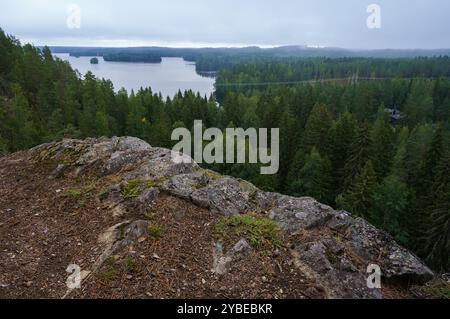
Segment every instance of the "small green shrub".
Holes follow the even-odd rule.
[[[121,193],[124,198],[125,199],[129,199],[138,197],[140,195],[140,191],[137,185],[135,184],[130,184],[128,185],[122,189]]]
[[[148,182],[146,182],[146,187],[149,188],[153,188],[158,187],[158,183],[150,181]]]
[[[104,269],[97,273],[97,278],[101,281],[105,283],[108,283],[116,279],[117,275],[117,269],[115,261],[113,258],[109,258],[105,263]]]
[[[154,213],[150,211],[149,211],[145,213],[144,216],[147,220],[153,220],[155,217],[155,213]]]
[[[134,180],[129,180],[128,183],[131,184],[143,184],[147,182],[145,180],[133,179]]]
[[[126,272],[131,273],[135,272],[137,267],[137,263],[136,262],[133,258],[129,257],[125,260],[125,262],[124,264]]]
[[[162,226],[158,224],[153,224],[148,227],[148,233],[151,237],[158,238],[162,237],[164,230]]]
[[[79,198],[82,197],[83,193],[81,189],[69,189],[71,190],[67,190],[63,195],[65,197],[75,198]]]
[[[95,180],[90,182],[81,188],[78,188],[70,189],[63,193],[64,198],[65,197],[76,198],[80,198],[84,196],[86,197],[89,196],[96,187],[99,181]]]

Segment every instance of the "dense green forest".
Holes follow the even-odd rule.
[[[131,62],[138,63],[136,62],[145,63],[161,63],[162,59],[161,56],[152,54],[144,53],[138,53],[130,55],[131,54],[119,53],[109,53],[111,54],[106,54],[103,56],[105,61],[122,62]]]
[[[284,85],[301,81],[335,79],[345,79],[362,80],[373,79],[384,80],[388,78],[431,78],[450,77],[450,59],[447,55],[433,58],[421,57],[409,59],[385,59],[363,58],[340,58],[336,59],[324,58],[264,58],[239,58],[235,63],[231,63],[218,74],[216,96],[221,102],[228,91],[250,94],[255,89],[260,90],[269,87],[268,83],[278,83]],[[221,58],[216,57],[211,59],[203,59],[213,63]],[[218,67],[226,62],[219,62]]]
[[[174,127],[192,128],[194,119],[203,120],[205,127],[251,127],[280,128],[280,172],[273,176],[261,176],[258,165],[214,165],[210,168],[251,181],[261,188],[299,196],[312,196],[323,202],[365,218],[394,236],[399,242],[413,250],[438,271],[450,271],[450,86],[448,57],[389,61],[372,59],[306,60],[267,63],[238,64],[220,71],[218,85],[230,84],[229,89],[221,92],[223,101],[219,107],[214,97],[203,97],[188,91],[166,99],[147,88],[129,94],[122,89],[116,93],[110,81],[96,79],[90,72],[81,78],[67,63],[53,57],[49,48],[38,49],[30,45],[21,46],[19,42],[0,31],[0,152],[6,153],[28,148],[40,143],[68,137],[77,138],[96,136],[130,135],[142,138],[155,146],[171,147],[170,135]],[[247,82],[299,80],[317,77],[317,64],[322,77],[343,77],[358,71],[360,75],[377,75],[397,78],[380,81],[341,81],[322,83],[303,83],[292,85],[269,85],[248,87]],[[401,116],[393,118],[387,109],[396,109]]]

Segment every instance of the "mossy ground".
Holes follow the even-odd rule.
[[[138,197],[145,189],[152,188],[158,188],[161,182],[150,181],[135,179],[127,181],[127,185],[123,187],[121,192],[124,199],[130,199]]]
[[[237,216],[227,217],[222,219],[216,224],[214,232],[217,239],[225,241],[233,237],[242,237],[248,240],[251,246],[255,248],[261,247],[265,245],[282,246],[282,241],[280,229],[277,222],[267,218],[248,215],[235,215]]]

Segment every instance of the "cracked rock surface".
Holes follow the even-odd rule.
[[[347,212],[335,210],[308,197],[298,198],[262,191],[245,181],[202,169],[195,163],[173,163],[171,150],[153,147],[139,139],[130,136],[80,140],[67,140],[41,145],[32,149],[0,158],[0,298],[63,298],[366,298],[412,297],[409,293],[410,284],[421,285],[433,278],[433,273],[418,257],[396,243],[389,235]],[[256,219],[275,221],[279,228],[281,244],[252,246],[248,233],[237,234],[233,226],[226,230],[225,238],[217,238],[217,222],[234,216],[250,216]],[[84,272],[82,288],[68,291],[66,269],[69,264],[78,264]],[[379,265],[382,271],[383,289],[368,289],[367,284],[367,267],[371,264]]]

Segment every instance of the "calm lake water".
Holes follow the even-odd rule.
[[[104,61],[102,57],[98,57],[99,63],[97,66],[90,63],[91,57],[81,57],[77,58],[66,54],[54,54],[58,57],[69,62],[74,69],[76,69],[83,75],[90,71],[97,77],[111,80],[116,91],[124,87],[130,93],[132,89],[136,92],[142,87],[151,87],[153,92],[160,92],[164,98],[168,96],[172,97],[177,94],[178,90],[184,91],[190,89],[195,92],[199,92],[203,96],[205,95],[209,97],[214,91],[214,87],[215,79],[201,76],[195,72],[195,63],[188,62],[181,58],[162,58],[162,63],[155,64],[151,63],[138,63],[108,62]]]

